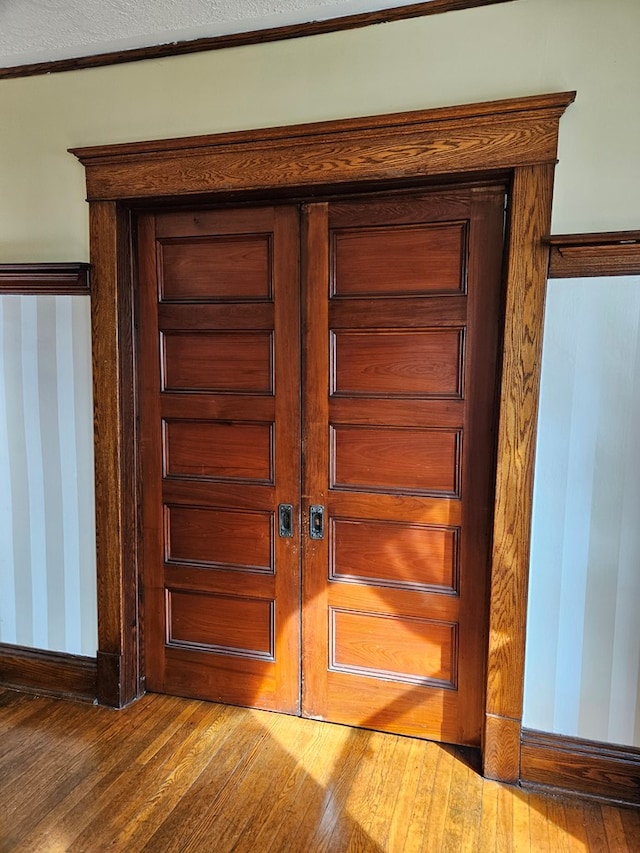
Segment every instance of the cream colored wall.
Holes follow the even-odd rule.
[[[422,108],[577,88],[578,98],[562,120],[553,227],[556,232],[621,229],[637,226],[640,170],[637,148],[640,137],[640,52],[636,43],[640,25],[640,4],[635,0],[515,0],[509,3],[299,40],[77,72],[0,82],[0,260],[87,260],[88,254],[82,168],[65,149],[76,146],[195,134]]]
[[[640,26],[640,2],[630,0],[514,0],[508,3],[305,39],[85,71],[0,82],[0,261],[88,260],[87,214],[82,167],[65,150],[77,146],[198,134],[424,108],[575,89],[579,97],[562,119],[553,220],[554,233],[640,228],[640,109],[640,52],[636,44]],[[553,698],[555,686],[552,681],[533,685]],[[533,712],[524,722],[535,729],[545,725]],[[541,650],[528,646],[528,662],[535,661]],[[543,623],[546,613],[535,611],[529,618]]]

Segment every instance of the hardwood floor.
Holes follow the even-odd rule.
[[[599,851],[640,851],[640,810],[541,795],[483,780],[473,768],[473,753],[428,742],[268,713],[150,694],[123,712],[0,690],[0,850],[55,853],[99,851],[272,851],[412,851]]]

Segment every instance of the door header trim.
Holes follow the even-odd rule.
[[[173,197],[254,190],[301,189],[354,182],[394,181],[547,163],[556,161],[558,120],[577,93],[562,93],[378,116],[204,136],[70,149],[86,168],[88,200],[93,201]]]

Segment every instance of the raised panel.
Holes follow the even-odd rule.
[[[455,624],[429,620],[390,615],[369,614],[332,608],[330,612],[330,669],[377,678],[383,678],[416,684],[455,688],[457,680],[457,629]]]
[[[222,654],[237,655],[272,660],[274,656],[274,601],[190,592],[168,589],[167,594],[167,643],[171,646],[189,646]]]
[[[331,553],[330,576],[331,580],[399,588],[454,593],[458,586],[458,528],[440,527],[384,521],[354,520],[333,518],[331,528]]]
[[[199,391],[271,394],[273,386],[272,369],[272,334],[268,332],[239,333],[227,332],[174,333],[168,332],[161,334],[163,357],[163,391]]]
[[[164,454],[164,475],[197,479],[238,480],[250,482],[271,483],[273,479],[272,456],[272,425],[265,423],[224,423],[208,421],[192,421],[168,420],[163,423]]]
[[[232,236],[184,239],[160,243],[161,259],[161,300],[166,301],[216,301],[249,299],[266,300],[271,297],[270,254],[270,235]]]
[[[333,394],[339,396],[444,397],[457,398],[462,397],[463,355],[463,329],[439,329],[418,331],[390,331],[372,330],[360,332],[348,331],[332,332]]]
[[[465,291],[465,264],[466,224],[461,222],[433,225],[395,226],[339,230],[332,232],[332,294],[336,296],[376,296],[430,293],[459,293]]]
[[[165,543],[166,559],[173,563],[195,564],[205,566],[247,570],[273,573],[273,518],[271,512],[255,512],[173,505],[165,507]]]
[[[459,494],[459,471],[461,434],[459,430],[368,427],[334,424],[331,428],[331,486],[335,488],[378,492],[397,491],[410,494],[428,494],[454,496]]]

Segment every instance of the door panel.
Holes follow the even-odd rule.
[[[397,215],[383,203],[375,214],[369,216],[369,223],[376,227],[333,230],[331,234],[332,246],[332,293],[333,297],[363,295],[390,296],[431,293],[460,292],[464,285],[465,222],[440,223],[400,224],[387,226]]]
[[[330,668],[337,672],[347,672],[375,678],[389,678],[407,683],[441,685],[455,688],[455,652],[457,629],[455,624],[439,622],[412,617],[381,615],[348,611],[331,608],[332,623],[330,627],[331,647]]]
[[[140,221],[140,390],[147,682],[150,689],[272,709],[452,742],[478,745],[482,720],[489,553],[492,510],[504,188],[496,186],[307,205],[143,216]],[[279,535],[278,504],[293,504],[291,537]],[[324,537],[312,538],[310,507],[324,506]]]
[[[500,303],[503,189],[486,188],[368,202],[308,205],[305,226],[305,334],[310,355],[306,364],[303,418],[314,457],[304,456],[304,492],[310,503],[326,505],[327,535],[323,541],[304,539],[304,713],[315,717],[468,744],[479,744],[482,717],[487,585],[491,521],[494,423]]]
[[[442,494],[458,495],[458,483],[460,430],[437,430],[388,427],[381,425],[373,427],[336,423],[330,425],[331,468],[330,487],[344,490],[360,490],[364,488],[371,492]]]
[[[271,277],[269,267],[270,239],[268,234],[256,235],[239,235],[211,236],[206,238],[177,240],[162,245],[161,256],[161,289],[163,302],[191,300],[195,302],[226,299],[233,302],[244,299],[252,301],[271,299]]]
[[[267,423],[238,423],[232,424],[207,421],[185,421],[165,419],[163,438],[165,476],[186,476],[224,480],[240,480],[250,482],[273,483],[272,425]]]
[[[297,713],[300,705],[299,551],[297,539],[280,539],[277,534],[277,504],[297,503],[300,486],[299,439],[299,381],[298,214],[294,208],[264,209],[142,216],[139,226],[140,290],[139,300],[140,402],[142,443],[146,673],[148,689]]]
[[[459,399],[462,391],[462,360],[464,339],[462,329],[455,329],[422,331],[404,330],[398,333],[379,331],[376,336],[376,346],[371,348],[371,332],[338,330],[332,333],[333,369],[334,383],[331,396],[414,397],[424,398],[445,396]]]
[[[222,331],[190,333],[161,330],[162,392],[200,391],[239,393],[271,394],[273,377],[272,348],[272,335],[268,331],[232,333]],[[164,321],[167,325],[171,325],[171,316],[167,311]],[[215,371],[210,370],[212,363],[216,365]],[[193,314],[198,310],[194,305]]]
[[[333,519],[331,525],[332,550],[330,555],[329,578],[336,581],[374,583],[378,586],[456,593],[458,589],[459,558],[458,529],[454,527],[441,527],[384,521]]]

